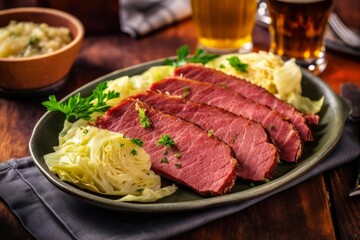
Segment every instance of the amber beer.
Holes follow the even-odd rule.
[[[252,39],[251,35],[255,21],[255,16],[257,8],[257,0],[192,0],[191,2],[194,20],[198,35],[199,46],[211,52],[233,52],[237,51],[244,52],[252,51]]]
[[[271,51],[285,58],[296,58],[297,62],[301,65],[316,73],[323,71],[326,66],[324,39],[324,35],[327,27],[328,18],[333,4],[333,0],[267,0],[269,12],[272,22],[270,26],[271,38],[271,42],[270,51]]]

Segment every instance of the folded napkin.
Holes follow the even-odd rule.
[[[121,30],[129,34],[134,37],[142,36],[150,32],[158,29],[162,27],[183,19],[191,15],[191,10],[189,0],[119,0],[120,12],[119,14],[120,18]]]
[[[26,229],[37,239],[119,239],[165,239],[193,229],[214,220],[237,212],[270,196],[293,186],[307,179],[355,159],[360,156],[360,146],[359,139],[354,130],[356,126],[352,122],[348,121],[345,126],[342,136],[338,144],[331,154],[314,168],[301,177],[275,191],[260,197],[237,204],[194,211],[166,214],[135,214],[111,211],[86,203],[63,192],[51,184],[39,171],[30,157],[10,160],[0,165],[0,196],[18,217]]]

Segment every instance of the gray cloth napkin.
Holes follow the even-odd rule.
[[[191,15],[191,10],[189,0],[119,0],[120,11],[119,15],[120,19],[121,30],[129,34],[134,37],[142,36],[147,34],[162,27],[181,20]]]
[[[132,214],[107,210],[88,204],[61,191],[51,184],[39,171],[30,157],[10,160],[0,165],[0,196],[18,217],[25,228],[37,239],[135,239],[165,239],[193,229],[216,219],[235,213],[256,203],[272,195],[289,188],[305,180],[360,157],[360,145],[355,125],[348,120],[341,138],[338,144],[331,154],[313,169],[301,177],[275,191],[261,197],[236,204],[195,211],[166,214]]]

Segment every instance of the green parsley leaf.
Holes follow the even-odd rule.
[[[133,148],[131,152],[130,152],[133,156],[137,155],[138,152],[134,149]]]
[[[201,49],[197,49],[195,55],[192,57],[188,57],[189,53],[189,49],[188,45],[184,45],[179,48],[178,48],[176,52],[177,54],[177,58],[176,60],[166,59],[164,61],[164,65],[168,65],[178,67],[190,62],[194,63],[198,63],[205,64],[213,59],[218,57],[220,55],[212,54],[207,54]]]
[[[28,45],[34,47],[39,47],[39,45],[40,39],[34,36],[31,36],[29,40]]]
[[[173,147],[174,145],[175,147],[175,143],[168,134],[163,134],[165,135],[162,135],[159,139],[157,143],[157,146],[167,146],[169,148]]]
[[[181,98],[185,99],[190,93],[190,87],[188,86],[184,86],[182,90],[182,93]]]
[[[138,112],[140,119],[139,118],[139,123],[144,129],[150,127],[152,125],[149,119],[146,115],[146,109],[142,108],[136,103],[135,108]]]
[[[232,67],[236,69],[238,71],[247,73],[248,72],[247,67],[248,69],[248,64],[241,62],[241,61],[238,56],[233,56],[231,57],[226,59]]]
[[[103,113],[111,107],[107,105],[106,106],[106,102],[111,99],[119,97],[119,92],[110,91],[104,94],[104,90],[108,87],[106,82],[99,83],[90,96],[84,98],[80,96],[80,92],[72,96],[65,102],[58,102],[55,95],[50,95],[49,100],[42,103],[49,111],[59,111],[65,114],[67,120],[74,119],[79,119],[81,118],[87,120],[91,120],[91,114],[95,112],[99,112]]]
[[[270,183],[270,179],[266,178],[264,178],[264,182],[268,183],[269,181]]]
[[[169,163],[169,160],[165,157],[161,159],[160,162],[161,163]]]
[[[135,138],[131,138],[130,140],[134,143],[140,147],[144,146],[143,145],[143,141],[141,139]]]

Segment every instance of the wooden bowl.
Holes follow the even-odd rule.
[[[0,87],[1,91],[38,91],[42,89],[47,89],[60,84],[64,80],[76,58],[82,43],[84,35],[84,29],[82,23],[75,17],[67,13],[58,10],[47,8],[35,8],[16,8],[0,11],[0,27],[7,26],[11,20],[22,21],[31,21],[35,23],[44,23],[54,27],[65,27],[69,29],[71,33],[72,41],[62,48],[50,53],[31,57],[15,58],[0,58]]]

